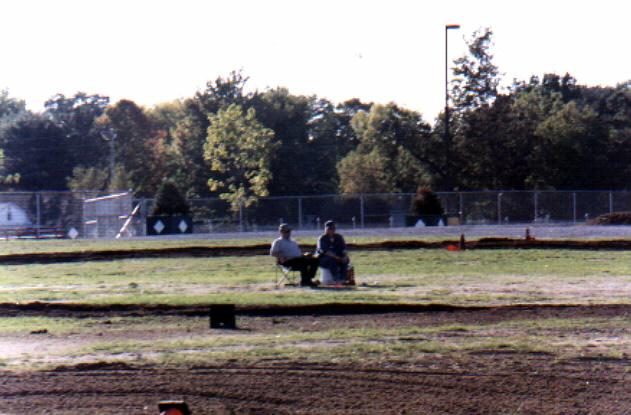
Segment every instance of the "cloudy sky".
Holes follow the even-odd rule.
[[[78,91],[108,95],[114,100],[128,98],[146,106],[194,94],[207,81],[241,68],[248,77],[251,90],[285,85],[293,94],[315,94],[337,102],[354,97],[367,101],[393,102],[422,112],[428,121],[433,121],[444,104],[444,24],[461,24],[461,29],[449,33],[450,60],[464,53],[464,40],[480,27],[491,27],[495,34],[493,52],[507,84],[514,78],[525,79],[534,74],[570,72],[583,85],[611,85],[631,79],[631,55],[628,44],[631,37],[631,3],[625,1],[453,0],[449,1],[393,0],[321,0],[317,2],[302,0],[170,0],[58,0],[52,1],[22,0],[0,2],[0,34],[2,41],[2,64],[0,68],[0,89],[8,89],[11,96],[25,99],[29,108],[39,110],[46,99],[58,92],[71,95]]]

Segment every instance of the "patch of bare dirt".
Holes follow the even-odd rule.
[[[82,362],[78,364],[64,364],[53,370],[25,372],[0,371],[0,414],[156,414],[158,401],[164,399],[185,399],[195,414],[401,414],[405,413],[442,414],[488,414],[509,413],[532,414],[631,414],[631,389],[627,387],[629,360],[593,355],[568,360],[549,353],[531,353],[508,350],[484,350],[448,354],[420,354],[407,361],[384,361],[367,364],[306,363],[301,361],[271,360],[246,365],[235,360],[227,364],[184,367],[139,366],[129,363]],[[395,305],[351,305],[329,304],[320,306],[286,307],[246,307],[237,309],[239,329],[245,333],[268,332],[276,330],[302,332],[344,328],[423,327],[452,324],[490,324],[519,319],[631,317],[631,305],[470,307]],[[169,314],[168,319],[189,320],[191,315],[207,311],[206,307],[57,305],[36,303],[20,306],[0,305],[0,315],[63,315],[67,317],[154,316]],[[49,340],[48,334],[28,336],[32,345],[44,346]],[[598,333],[597,339],[613,341],[616,333]],[[71,336],[69,343],[81,342],[81,337]],[[182,335],[188,327],[181,325]]]
[[[506,354],[489,352],[488,354],[466,355],[459,359],[434,355],[412,365],[396,363],[369,366],[357,365],[315,365],[298,362],[252,365],[233,364],[190,368],[135,367],[124,364],[85,364],[44,372],[22,373],[0,373],[0,412],[12,414],[74,414],[78,413],[119,414],[157,414],[157,401],[164,399],[184,399],[195,414],[394,414],[413,413],[436,414],[488,414],[509,413],[536,414],[583,413],[622,414],[631,412],[631,391],[627,386],[626,362],[602,360],[579,360],[559,362],[552,357],[540,354]]]

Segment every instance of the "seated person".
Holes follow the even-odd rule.
[[[318,285],[313,279],[316,273],[318,266],[318,259],[308,254],[303,255],[297,243],[291,239],[291,229],[288,224],[284,223],[279,226],[280,237],[273,241],[270,251],[270,255],[276,257],[278,264],[296,271],[300,271],[301,275],[301,286],[305,286],[314,287]]]
[[[350,260],[346,252],[346,245],[344,239],[340,234],[336,233],[336,226],[334,221],[330,220],[325,223],[325,233],[318,238],[317,245],[317,252],[319,255],[319,263],[320,267],[328,269],[331,273],[335,282],[346,283],[347,279],[348,268]]]

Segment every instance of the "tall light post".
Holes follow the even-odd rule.
[[[460,25],[454,24],[450,24],[445,26],[445,105],[444,118],[445,116],[444,125],[444,136],[446,148],[446,164],[449,163],[451,143],[449,129],[449,123],[450,119],[449,112],[449,99],[448,76],[449,59],[448,56],[448,36],[449,30],[455,30],[460,28]]]
[[[109,142],[110,148],[110,180],[114,179],[115,171],[115,166],[116,162],[115,157],[115,141],[117,137],[116,131],[112,128],[109,127],[104,129],[100,132],[101,136],[107,141]]]

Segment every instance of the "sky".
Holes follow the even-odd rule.
[[[59,92],[69,96],[79,91],[109,96],[113,102],[125,97],[145,106],[191,96],[208,82],[240,68],[249,79],[247,88],[261,90],[282,86],[294,94],[317,95],[337,103],[355,97],[367,102],[394,103],[421,112],[427,121],[433,121],[444,105],[445,24],[459,24],[462,28],[449,32],[449,61],[466,53],[466,41],[478,28],[489,27],[494,31],[493,59],[503,74],[503,84],[545,73],[570,74],[584,85],[612,85],[631,79],[631,56],[628,45],[631,35],[631,1],[506,0],[502,1],[342,0],[229,0],[99,0],[12,0],[0,2],[0,34],[1,42],[0,89],[8,89],[10,96],[26,100],[28,108],[39,112],[48,98]]]

